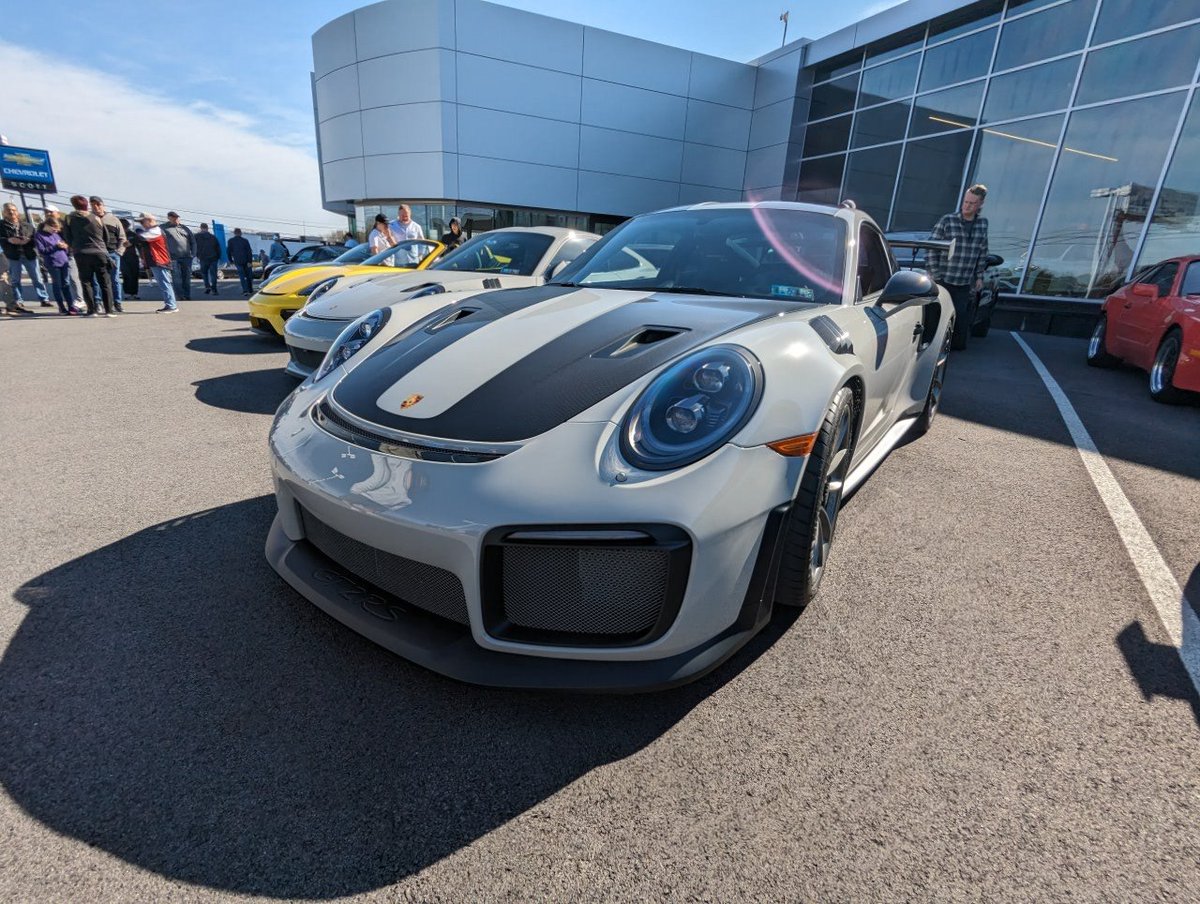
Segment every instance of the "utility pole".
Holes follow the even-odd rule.
[[[789,16],[789,11],[785,11],[780,14],[779,19],[784,23],[783,36],[781,43],[782,48],[786,43],[786,38]]]

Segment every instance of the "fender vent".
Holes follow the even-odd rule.
[[[486,289],[501,289],[502,284],[499,278],[488,278],[483,281],[483,287]]]
[[[829,317],[821,315],[810,321],[810,325],[820,337],[835,354],[853,354],[853,344],[850,336],[845,330]]]
[[[656,344],[688,331],[684,328],[663,326],[644,326],[632,335],[625,337],[594,353],[593,357],[606,358],[626,357],[640,352]]]

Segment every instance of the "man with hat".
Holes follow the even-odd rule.
[[[182,300],[191,300],[192,261],[196,254],[196,245],[194,236],[190,228],[180,222],[179,215],[173,211],[167,213],[168,224],[161,229],[166,241],[171,260],[171,265],[175,279],[175,295]]]

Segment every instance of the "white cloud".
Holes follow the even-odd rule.
[[[0,41],[0,57],[6,61],[2,130],[12,144],[49,149],[59,191],[102,195],[112,208],[143,206],[160,215],[173,207],[191,221],[212,217],[227,224],[299,232],[303,222],[310,234],[344,226],[344,219],[321,209],[318,163],[309,150],[257,134],[252,117],[199,100],[180,104],[159,92],[159,77],[139,85],[113,74]],[[294,228],[271,220],[297,221]]]

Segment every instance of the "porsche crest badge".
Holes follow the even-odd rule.
[[[410,408],[420,402],[425,397],[420,394],[413,394],[402,401],[400,408],[403,410]]]

